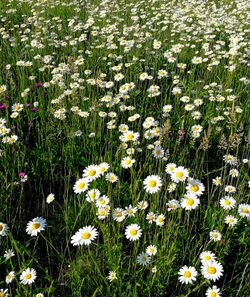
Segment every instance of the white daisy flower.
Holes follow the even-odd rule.
[[[83,175],[82,176],[90,181],[92,181],[98,178],[101,174],[99,166],[95,165],[91,165],[87,166],[83,171]]]
[[[15,273],[16,272],[12,271],[8,273],[5,279],[5,281],[8,285],[10,283],[14,280],[15,274]],[[1,297],[1,293],[0,295]]]
[[[190,181],[189,179],[188,185],[186,187],[187,192],[195,195],[198,196],[202,195],[205,189],[204,185],[198,180],[192,179]]]
[[[82,245],[87,245],[91,244],[91,243],[98,235],[97,229],[95,227],[91,226],[85,226],[87,227],[80,228],[71,238],[71,244],[75,245],[73,246]]]
[[[237,218],[231,215],[227,215],[229,216],[226,216],[225,221],[225,223],[229,225],[231,227],[235,226],[237,224],[238,220]]]
[[[150,175],[152,176],[148,176],[143,182],[144,186],[144,189],[147,191],[145,192],[151,193],[149,194],[155,193],[159,191],[162,185],[162,181],[160,177],[156,175]]]
[[[22,272],[20,278],[21,283],[25,285],[29,285],[33,283],[37,277],[36,272],[36,270],[32,268],[28,268]]]
[[[186,210],[191,210],[197,208],[197,207],[200,203],[200,199],[194,195],[189,193],[184,195],[184,198],[182,198],[181,203],[182,208],[184,208]]]
[[[189,267],[185,265],[180,269],[178,273],[179,275],[179,280],[183,285],[183,283],[187,284],[192,283],[195,281],[196,281],[197,272],[195,268],[191,266]]]
[[[82,179],[77,180],[73,188],[74,192],[77,194],[83,193],[84,192],[88,189],[89,181],[89,180],[85,178],[80,178]]]
[[[186,169],[182,166],[178,167],[176,167],[172,173],[171,175],[171,179],[176,183],[180,182],[180,181],[182,182],[186,180],[189,174],[188,170]]]
[[[126,238],[130,240],[130,241],[134,241],[139,239],[140,238],[142,234],[142,230],[141,230],[139,225],[137,224],[132,224],[128,226],[127,226],[125,230],[125,232]]]
[[[220,232],[216,230],[214,230],[209,233],[210,237],[211,240],[216,241],[220,241],[222,237],[222,236]]]
[[[151,262],[151,257],[146,253],[143,252],[137,256],[137,261],[140,265],[145,266]]]
[[[236,203],[236,201],[233,197],[229,196],[226,196],[220,199],[220,205],[223,209],[228,210],[232,209],[232,207],[233,209]]]
[[[156,255],[157,251],[157,247],[154,245],[150,245],[146,248],[146,252],[149,256]]]
[[[200,257],[201,262],[207,262],[212,260],[216,260],[216,258],[215,254],[209,251],[205,251],[201,253],[199,259]]]
[[[46,222],[47,221],[43,218],[41,217],[37,217],[35,218],[27,224],[26,229],[27,234],[31,235],[32,236],[37,236],[41,231],[45,230]]]
[[[206,297],[221,297],[220,289],[216,286],[213,286],[211,289],[211,287],[206,290]]]
[[[238,212],[241,217],[246,218],[250,218],[250,205],[248,204],[242,203],[244,204],[240,204],[238,208]]]
[[[204,278],[215,281],[219,279],[223,274],[223,269],[222,265],[218,262],[214,260],[205,262],[202,263],[201,272],[204,277]]]

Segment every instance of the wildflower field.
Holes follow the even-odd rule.
[[[250,297],[250,241],[249,237],[250,199],[250,87],[249,65],[250,41],[250,2],[246,0],[103,0],[0,0],[0,206],[0,297],[159,297]]]

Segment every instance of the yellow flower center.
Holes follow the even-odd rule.
[[[111,181],[115,180],[114,179],[114,176],[110,176],[109,179]]]
[[[204,257],[205,260],[210,260],[211,258],[211,256],[207,255],[205,256]]]
[[[81,239],[85,239],[83,240],[88,239],[91,237],[91,234],[88,232],[84,232],[81,237],[83,238]]]
[[[249,213],[249,209],[247,208],[243,208],[242,211],[242,213],[248,214]]]
[[[133,140],[133,135],[134,134],[131,133],[127,134],[127,140]]]
[[[117,217],[121,217],[122,216],[122,212],[118,212],[117,215]]]
[[[186,204],[190,206],[192,206],[194,204],[194,200],[191,198],[187,198],[186,200]]]
[[[126,166],[127,165],[131,164],[131,160],[129,159],[128,158],[125,162]]]
[[[160,150],[156,150],[155,152],[158,156],[161,152]]]
[[[215,274],[217,271],[215,267],[213,266],[208,266],[207,271],[209,274]]]
[[[78,189],[83,189],[84,188],[86,184],[84,182],[80,182],[78,186],[80,188]]]
[[[214,237],[212,238],[218,238],[218,234],[216,233],[215,232],[212,236]]]
[[[184,173],[180,171],[176,172],[176,177],[178,178],[182,178],[184,175]]]
[[[210,295],[212,297],[216,297],[217,295],[217,293],[215,292],[211,292]]]
[[[230,205],[231,203],[231,201],[229,200],[225,200],[224,203],[226,205]]]
[[[100,171],[103,172],[107,171],[106,170],[106,168],[104,167],[100,167]]]
[[[96,170],[92,169],[91,170],[90,169],[88,173],[89,175],[90,176],[95,176],[96,174]]]
[[[229,218],[228,221],[229,223],[233,223],[234,222],[233,218]]]
[[[105,200],[103,199],[102,198],[99,202],[101,203],[99,204],[103,204],[101,205],[105,204]]]
[[[161,217],[159,219],[158,217],[158,222],[161,223],[165,220]]]
[[[1,223],[0,225],[0,231],[4,230],[3,229],[3,225]]]
[[[40,223],[33,223],[31,227],[32,230],[36,230],[40,227]]]
[[[92,200],[93,199],[96,197],[96,194],[94,193],[90,193],[89,196]]]
[[[31,279],[32,275],[31,273],[27,273],[25,276],[26,279]]]
[[[157,184],[158,183],[154,180],[152,180],[148,182],[148,185],[151,187],[155,187]]]
[[[197,192],[199,190],[199,186],[197,185],[192,185],[191,188],[192,193],[193,192]]]
[[[0,292],[0,297],[5,297],[5,293],[4,292]]]
[[[186,271],[184,274],[185,279],[186,278],[190,278],[191,276],[191,272],[190,271]]]
[[[105,216],[105,210],[99,210],[99,215],[103,216],[104,214]]]
[[[135,229],[131,229],[130,231],[130,235],[135,236],[137,234],[137,230]]]

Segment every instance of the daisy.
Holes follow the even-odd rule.
[[[22,272],[20,278],[21,283],[25,285],[29,285],[33,283],[37,277],[35,269],[31,268],[28,268]]]
[[[238,212],[240,216],[246,218],[250,218],[250,205],[248,204],[242,203],[244,204],[240,204],[238,208]]]
[[[14,256],[15,256],[15,254],[13,250],[9,249],[10,250],[6,250],[4,254],[4,258],[7,260]]]
[[[197,208],[197,207],[200,203],[200,199],[195,196],[196,195],[190,194],[186,194],[182,200],[181,203],[182,208],[184,208],[186,210],[191,210]]]
[[[133,142],[137,141],[138,137],[139,139],[139,134],[138,132],[134,132],[129,130],[125,132],[124,132],[122,136],[122,141],[127,142],[131,141]]]
[[[168,211],[175,210],[180,207],[180,204],[178,200],[174,199],[173,199],[168,202],[166,204],[168,208],[167,209]]]
[[[138,204],[138,209],[143,210],[147,209],[149,205],[150,204],[146,201],[139,201]]]
[[[36,297],[44,297],[44,294],[40,293],[36,294]]]
[[[8,297],[9,296],[8,291],[8,289],[3,290],[5,289],[1,289],[0,292],[0,297]]]
[[[130,217],[134,217],[137,211],[137,207],[134,207],[133,209],[132,205],[127,206],[129,207],[125,207],[125,211],[127,216]]]
[[[106,207],[98,208],[96,215],[97,215],[98,219],[103,220],[108,217],[110,211],[110,207],[108,204]]]
[[[193,282],[196,281],[197,272],[195,268],[191,266],[189,267],[185,265],[180,269],[178,273],[179,275],[179,280],[183,285],[183,283],[188,284]]]
[[[159,191],[161,186],[162,186],[162,181],[160,177],[156,175],[150,175],[152,176],[148,176],[143,182],[144,186],[144,188],[148,194],[149,192],[150,194],[155,193]]]
[[[192,179],[191,179],[186,187],[187,192],[195,195],[198,196],[202,195],[205,189],[204,185],[198,180]]]
[[[0,236],[5,236],[6,234],[6,230],[7,232],[8,228],[7,224],[0,222]]]
[[[15,272],[14,271],[10,271],[12,272],[9,272],[5,279],[5,281],[7,284],[11,283],[14,279],[15,275]]]
[[[152,224],[156,217],[156,216],[153,212],[149,212],[146,217],[146,220],[151,224]]]
[[[185,181],[189,174],[188,170],[186,169],[182,166],[178,167],[176,167],[172,173],[171,175],[171,179],[175,182],[177,183],[181,181]]]
[[[157,247],[155,245],[151,245],[146,248],[146,252],[149,256],[156,255],[157,251]]]
[[[109,197],[108,197],[105,195],[102,196],[95,201],[97,202],[95,202],[97,207],[100,208],[102,208],[108,205],[109,203]]]
[[[111,282],[117,279],[117,275],[115,271],[109,271],[109,273],[107,277],[106,278]]]
[[[235,193],[236,192],[236,188],[235,187],[231,185],[227,185],[225,188],[225,192],[231,193]]]
[[[206,297],[221,297],[220,289],[216,286],[213,286],[211,289],[211,287],[206,290]]]
[[[146,253],[142,252],[142,253],[138,255],[137,260],[137,261],[140,265],[145,266],[151,262],[151,257]]]
[[[219,279],[223,274],[223,269],[222,265],[218,262],[214,260],[212,260],[210,261],[204,262],[202,263],[201,272],[204,277],[204,278],[215,281]]]
[[[92,189],[88,191],[86,196],[86,200],[89,202],[94,202],[99,198],[101,193],[100,192],[98,189]]]
[[[153,221],[155,221],[157,226],[163,226],[165,222],[165,216],[163,214],[159,214],[161,215],[157,216],[155,220]]]
[[[130,241],[134,241],[139,239],[140,238],[142,234],[142,230],[141,230],[139,225],[137,224],[132,224],[128,226],[127,225],[125,232],[126,238],[130,240]]]
[[[47,221],[43,218],[41,217],[37,217],[35,218],[27,224],[26,229],[27,234],[31,235],[32,236],[37,236],[41,231],[45,230],[46,222]]]
[[[71,238],[71,244],[75,245],[73,246],[82,245],[89,245],[93,239],[94,240],[98,235],[98,233],[96,228],[92,226],[86,226],[84,227],[79,229]]]
[[[83,170],[83,174],[82,176],[90,181],[92,181],[96,179],[100,176],[101,173],[100,172],[99,166],[95,165],[91,165],[87,167]]]
[[[176,167],[176,164],[172,163],[170,163],[166,165],[165,172],[169,174],[172,174],[174,171]]]
[[[238,177],[239,173],[240,172],[236,169],[231,169],[229,173],[229,175],[233,177],[234,179],[234,177]]]
[[[103,175],[109,168],[110,167],[108,163],[104,162],[100,164],[99,167],[100,174]]]
[[[227,196],[224,197],[220,199],[220,204],[223,209],[228,210],[234,208],[234,207],[236,203],[236,201],[233,197]]]
[[[152,153],[155,158],[159,159],[163,157],[164,157],[164,148],[163,150],[161,146],[155,146],[155,148],[154,148]]]
[[[225,221],[225,223],[232,227],[236,225],[238,221],[238,219],[231,215],[227,215],[229,216],[226,216]]]
[[[211,240],[216,241],[220,241],[222,237],[222,236],[220,232],[216,230],[214,230],[209,233],[210,237]]]
[[[125,211],[121,208],[116,208],[115,210],[114,208],[113,215],[113,219],[118,222],[121,222],[125,219],[126,215],[126,211]]]
[[[117,182],[118,178],[116,174],[115,176],[115,174],[111,172],[106,175],[106,180],[112,183],[113,183]]]
[[[170,183],[167,189],[168,192],[171,193],[175,191],[176,190],[176,186],[178,186],[174,183]]]
[[[216,258],[215,254],[209,251],[205,251],[200,254],[200,258],[201,262],[205,262],[213,260],[217,259]]]
[[[55,197],[55,195],[51,193],[51,194],[48,195],[46,199],[46,202],[49,204],[54,201]]]
[[[77,180],[73,188],[74,192],[77,194],[83,193],[84,192],[88,189],[89,181],[89,180],[85,178],[80,178],[82,179]]]
[[[217,176],[215,179],[212,179],[212,183],[216,186],[220,186],[222,183],[222,178]]]
[[[135,162],[135,160],[130,158],[131,157],[124,157],[121,162],[122,168],[126,169],[132,167],[132,166]]]

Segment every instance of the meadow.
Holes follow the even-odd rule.
[[[250,2],[246,0],[116,0],[0,0],[0,206],[0,297],[159,297],[250,297],[250,241],[249,237],[250,199],[250,98],[249,54],[250,50]]]

